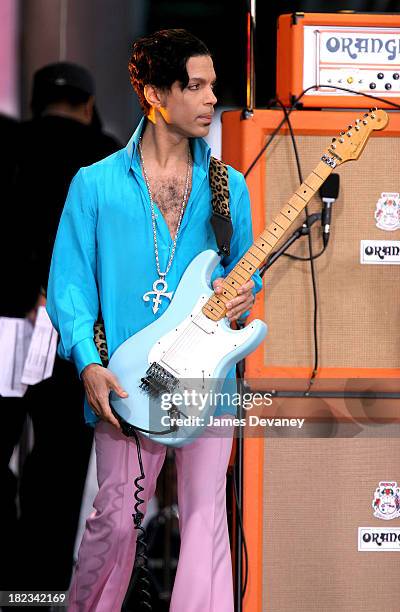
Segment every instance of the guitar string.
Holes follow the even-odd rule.
[[[195,318],[191,320],[185,329],[181,331],[179,335],[163,356],[162,359],[164,359],[168,355],[170,356],[183,348],[184,343],[188,344],[187,340],[191,341],[196,332],[200,331],[198,327],[194,325],[195,321],[199,320],[201,317],[200,312]],[[191,331],[190,328],[194,328]]]
[[[179,337],[164,354],[161,359],[163,361],[172,368],[172,365],[167,363],[166,359],[172,359],[176,358],[176,354],[183,351],[184,352],[188,350],[195,340],[203,335],[202,332],[203,331],[193,324],[202,317],[201,311],[189,324],[182,332]]]
[[[190,344],[195,340],[196,336],[200,337],[201,330],[194,323],[200,320],[203,315],[200,311],[188,325],[181,333],[171,346],[167,350],[162,357],[163,361],[167,356],[171,357],[175,356],[177,352],[187,349]]]

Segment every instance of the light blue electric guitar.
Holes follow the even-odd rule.
[[[267,325],[259,320],[254,320],[241,330],[232,330],[225,316],[226,303],[237,295],[238,288],[244,284],[260,266],[336,166],[359,157],[372,131],[384,129],[389,119],[384,111],[373,109],[333,141],[323,154],[320,162],[277,215],[238,262],[222,283],[223,293],[216,295],[210,287],[211,274],[219,261],[219,256],[213,251],[206,251],[198,255],[187,268],[168,308],[160,318],[124,342],[112,355],[108,367],[117,377],[129,396],[121,399],[112,391],[110,399],[113,410],[127,423],[141,430],[150,438],[164,444],[178,447],[189,443],[202,433],[215,409],[215,396],[221,392],[223,380],[230,369],[254,350],[266,337]]]

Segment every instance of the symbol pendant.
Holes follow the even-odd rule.
[[[168,286],[166,280],[162,278],[158,278],[153,284],[153,290],[148,292],[143,295],[143,300],[147,302],[152,299],[153,303],[152,309],[154,314],[158,313],[159,306],[161,303],[161,297],[164,297],[170,300],[172,299],[173,292],[167,292]],[[151,298],[150,296],[155,296]],[[160,288],[157,287],[160,285]]]

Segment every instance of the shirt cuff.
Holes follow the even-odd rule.
[[[80,377],[83,370],[86,366],[92,363],[96,363],[102,365],[101,359],[96,347],[94,340],[91,338],[85,338],[72,347],[72,356],[74,361]]]

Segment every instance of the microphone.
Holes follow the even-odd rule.
[[[319,193],[323,203],[321,222],[323,229],[323,242],[325,248],[329,240],[331,220],[332,208],[333,203],[336,201],[339,193],[339,174],[330,174],[326,180],[319,189]]]

